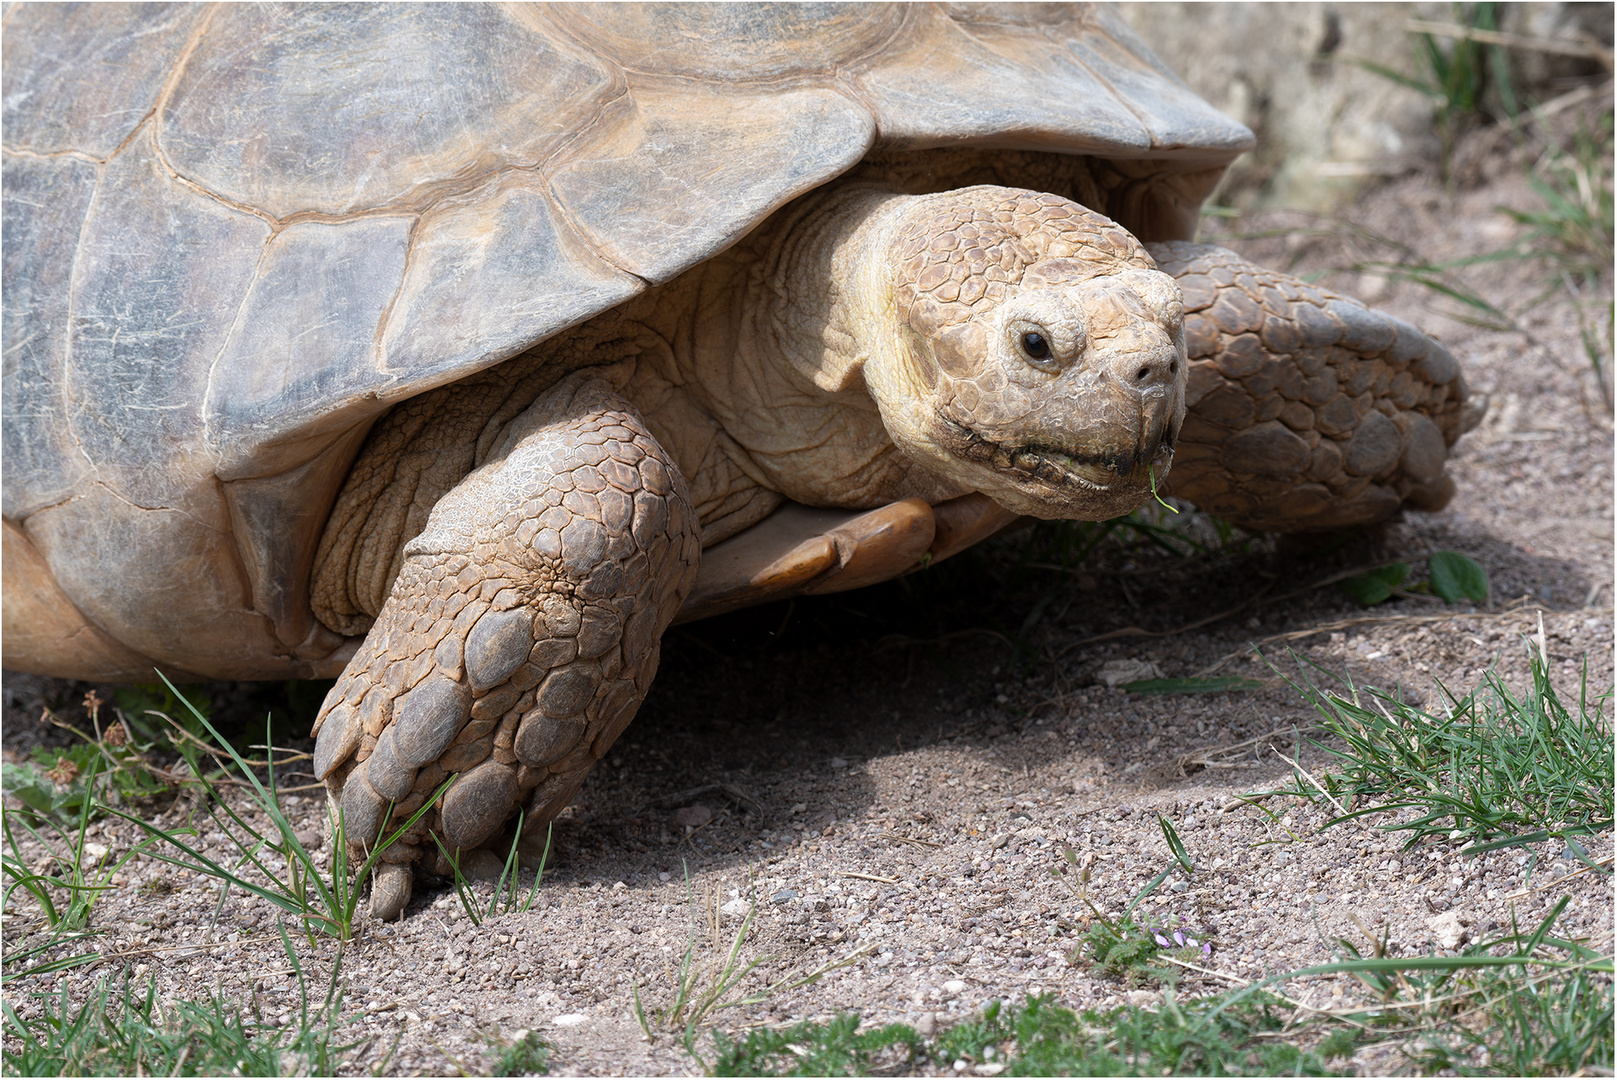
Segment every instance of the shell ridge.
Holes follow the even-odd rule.
[[[103,165],[107,159],[98,158],[88,152],[72,149],[57,151],[39,151],[23,146],[4,145],[0,148],[5,154],[22,159],[31,160],[56,160],[66,158],[80,161],[92,165]]]
[[[379,372],[385,371],[387,367],[385,337],[395,309],[402,297],[415,262],[419,242],[426,223],[426,215],[415,215],[405,246],[399,278],[394,290],[380,312],[373,332],[371,350],[372,367]]]
[[[203,444],[213,457],[215,482],[223,482],[218,474],[224,463],[225,456],[222,445],[225,434],[216,421],[217,382],[220,366],[230,354],[242,328],[242,322],[254,289],[263,276],[263,268],[271,247],[283,230],[272,228],[263,240],[251,275],[239,296],[229,329],[225,334],[216,353],[210,360],[202,398]]]
[[[271,225],[272,236],[277,227],[277,218],[263,210],[232,200],[185,174],[173,164],[162,141],[163,119],[174,91],[223,4],[216,2],[209,5],[206,13],[194,28],[183,46],[148,115],[152,125],[151,144],[154,157],[176,182],[203,196],[237,211],[259,217]],[[131,143],[138,127],[108,158],[115,156]]]
[[[73,264],[68,277],[68,298],[63,334],[64,338],[58,386],[58,393],[62,403],[64,420],[73,414],[74,397],[72,393],[76,317],[75,313],[82,283],[81,272],[91,222],[95,217],[96,206],[103,193],[106,174],[106,162],[97,162],[95,190],[87,201],[74,247]],[[76,424],[69,422],[63,425],[95,482],[99,482],[100,467],[82,441]]]
[[[601,97],[588,122],[557,143],[536,168],[539,183],[535,187],[550,210],[552,221],[567,232],[569,238],[604,265],[639,282],[642,289],[651,287],[654,283],[615,260],[589,235],[572,221],[564,203],[554,188],[554,173],[557,166],[570,161],[574,150],[587,142],[591,135],[601,129],[610,107],[618,102],[627,100],[634,107],[635,102],[627,76],[627,70],[612,59],[590,51],[612,75],[615,93]]]
[[[640,283],[642,289],[651,287],[654,283],[642,275],[635,272],[607,254],[597,242],[589,236],[587,232],[574,224],[554,188],[549,177],[545,177],[539,190],[552,212],[553,219],[559,227],[558,233],[564,229],[568,237],[604,265]]]
[[[156,151],[165,162],[165,167],[169,167],[161,146],[162,117],[169,105],[173,93],[188,65],[210,28],[222,5],[215,0],[192,30],[174,62],[171,72],[160,88],[151,110],[154,120],[153,140]]]
[[[1072,61],[1097,81],[1110,95],[1115,103],[1119,105],[1132,117],[1149,139],[1153,148],[1161,147],[1162,142],[1154,126],[1145,115],[1121,94],[1113,81],[1105,76],[1068,45],[1058,41],[1052,41],[1053,45],[1070,57]],[[1103,36],[1111,44],[1118,44],[1113,38],[1092,24],[1089,31]]]
[[[608,58],[589,52],[613,78],[610,87],[601,94],[589,119],[554,144],[533,162],[526,164],[509,163],[483,177],[483,182],[463,194],[467,197],[475,191],[487,192],[503,187],[502,180],[516,173],[530,173],[535,182],[523,186],[539,195],[549,209],[551,221],[567,228],[569,239],[604,265],[649,287],[652,283],[611,259],[568,220],[552,188],[550,173],[557,161],[566,159],[572,149],[599,127],[608,108],[614,103],[630,96],[628,82],[620,68]],[[378,373],[392,374],[387,348],[387,335],[416,263],[420,243],[439,213],[472,200],[452,196],[438,200],[417,215],[406,245],[400,280],[397,287],[380,314],[374,334],[373,361]],[[372,396],[382,399],[387,395],[378,392]],[[490,366],[500,361],[496,359],[483,366]]]

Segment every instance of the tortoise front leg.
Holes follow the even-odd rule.
[[[1167,488],[1205,510],[1248,528],[1289,532],[1338,528],[1380,520],[1405,503],[1422,510],[1445,506],[1455,487],[1443,469],[1450,446],[1479,420],[1485,403],[1470,399],[1458,365],[1442,345],[1407,323],[1205,243],[1171,242],[1146,245],[1161,269],[1177,278],[1184,297],[1186,348],[1191,366],[1186,415]]]
[[[383,919],[399,916],[409,900],[412,864],[438,858],[433,832],[451,852],[478,849],[523,805],[528,828],[546,822],[564,807],[589,770],[629,723],[655,674],[661,636],[692,586],[700,552],[699,526],[674,466],[629,404],[598,378],[573,378],[550,389],[507,429],[501,448],[435,504],[424,531],[404,546],[402,568],[365,642],[328,695],[316,724],[315,770],[341,808],[347,837],[356,856],[420,807],[451,773],[458,777],[438,803],[389,851],[372,889],[372,912]]]

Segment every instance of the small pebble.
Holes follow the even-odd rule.
[[[551,1022],[558,1027],[572,1027],[580,1025],[586,1022],[587,1018],[586,1015],[574,1013],[556,1015]]]
[[[672,824],[692,828],[698,828],[707,824],[712,820],[713,814],[711,810],[702,804],[693,805],[676,809],[671,816]]]
[[[957,995],[963,992],[966,988],[966,983],[961,980],[955,979],[946,981],[943,985],[943,990],[950,995]]]

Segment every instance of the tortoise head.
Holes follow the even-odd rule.
[[[899,326],[866,360],[864,375],[890,435],[906,455],[1019,513],[1045,518],[1105,519],[1129,512],[1150,498],[1153,470],[1158,484],[1166,473],[1185,412],[1186,367],[1181,294],[1131,234],[1110,220],[1057,195],[982,186],[915,198],[899,219],[886,255],[897,275],[889,309]]]

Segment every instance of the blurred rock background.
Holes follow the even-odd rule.
[[[1259,146],[1233,166],[1213,202],[1245,209],[1279,206],[1321,211],[1340,205],[1377,177],[1396,176],[1447,154],[1467,126],[1487,117],[1498,119],[1590,87],[1591,76],[1610,75],[1614,8],[1609,3],[1261,3],[1134,2],[1116,6],[1155,53],[1208,101],[1254,129]],[[1467,50],[1457,32],[1472,34]],[[1435,65],[1427,41],[1438,50]]]

